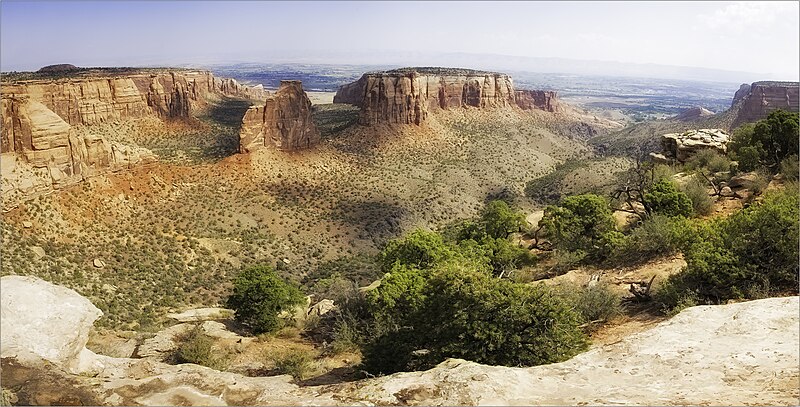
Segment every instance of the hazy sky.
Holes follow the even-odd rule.
[[[0,28],[0,70],[34,70],[46,64],[67,63],[83,66],[156,65],[239,61],[268,62],[276,57],[315,56],[323,63],[384,63],[383,58],[398,52],[457,52],[536,57],[549,57],[687,66],[773,74],[792,81],[798,78],[799,43],[798,2],[666,2],[662,3],[530,2],[185,2],[2,1]]]

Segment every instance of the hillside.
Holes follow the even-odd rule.
[[[204,109],[191,109],[189,121],[172,121],[150,116],[111,120],[89,125],[75,124],[71,131],[84,135],[101,134],[112,143],[147,148],[159,159],[118,172],[107,172],[19,203],[4,214],[2,256],[7,261],[3,273],[32,274],[76,289],[96,303],[106,314],[99,324],[128,330],[158,326],[167,311],[178,307],[219,304],[227,294],[231,274],[243,266],[258,263],[276,264],[284,276],[299,281],[336,262],[348,263],[373,254],[388,240],[416,227],[434,228],[474,214],[491,196],[521,197],[527,181],[545,174],[563,161],[591,155],[580,139],[606,129],[571,115],[503,108],[441,110],[420,126],[357,125],[354,108],[340,104],[315,106],[312,115],[323,140],[312,148],[287,153],[269,147],[252,154],[237,154],[239,128],[249,103],[239,98],[203,98]],[[367,267],[359,278],[366,283],[378,276]]]

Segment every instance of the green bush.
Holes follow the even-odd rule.
[[[304,380],[308,378],[313,369],[312,363],[314,359],[311,350],[291,349],[280,353],[276,356],[272,357],[272,360],[275,365],[275,369],[281,374],[286,374],[290,375],[296,380]]]
[[[661,214],[667,216],[690,216],[692,212],[692,202],[688,196],[679,190],[673,182],[662,180],[654,183],[644,195],[645,201],[654,214]]]
[[[798,113],[781,110],[772,111],[766,118],[751,125],[742,126],[735,132],[730,144],[730,149],[733,155],[739,162],[739,168],[744,171],[752,171],[763,165],[769,168],[772,174],[780,170],[780,163],[787,157],[797,154],[800,144],[798,136]]]
[[[695,230],[695,236],[685,249],[686,269],[670,278],[667,285],[670,295],[664,295],[661,301],[669,308],[677,306],[677,299],[690,297],[706,303],[714,303],[733,298],[747,298],[755,287],[767,288],[773,292],[788,290],[796,293],[798,281],[798,225],[800,221],[800,201],[796,184],[768,195],[762,203],[749,207],[726,218],[700,225]]]
[[[595,321],[602,321],[607,322],[620,315],[622,312],[620,301],[620,296],[612,291],[608,285],[604,284],[596,284],[591,286],[583,287],[573,283],[565,283],[556,287],[556,293],[567,301],[571,306],[581,317],[584,323],[589,323]]]
[[[543,219],[539,221],[557,249],[569,251],[583,251],[591,258],[596,259],[603,259],[609,254],[608,247],[608,233],[615,230],[615,225],[609,203],[605,198],[592,194],[585,194],[567,197],[557,206],[548,206],[545,210]]]
[[[397,264],[405,265],[417,268],[426,268],[450,258],[455,254],[452,247],[444,241],[442,236],[437,233],[418,229],[408,234],[403,238],[394,240],[389,242],[381,253],[381,262],[383,272],[389,272]]]
[[[364,348],[364,369],[372,373],[388,373],[404,370],[429,368],[449,357],[462,358],[486,364],[513,366],[529,366],[566,360],[587,347],[587,341],[579,327],[581,319],[564,300],[552,294],[546,287],[521,285],[505,280],[498,280],[468,264],[448,263],[433,269],[426,285],[417,311],[405,315],[398,329],[381,335]]]
[[[780,172],[785,180],[793,181],[797,181],[800,177],[800,162],[797,155],[792,155],[785,158],[781,163],[781,168]]]
[[[628,235],[609,259],[609,263],[619,265],[635,265],[644,263],[656,258],[676,254],[686,243],[686,237],[691,233],[684,218],[672,218],[662,215],[654,215],[645,221]]]
[[[680,190],[690,199],[693,212],[697,215],[704,216],[710,214],[713,209],[713,205],[714,201],[708,192],[706,182],[695,175],[686,183],[680,186]]]
[[[686,168],[694,170],[706,169],[714,173],[729,171],[731,166],[731,160],[726,156],[722,155],[715,150],[709,149],[702,149],[694,154],[686,163]]]
[[[218,370],[223,370],[227,364],[224,356],[220,353],[212,349],[214,343],[213,339],[205,335],[197,326],[188,336],[175,352],[175,361],[178,363],[192,363],[212,368]]]
[[[288,310],[304,301],[304,297],[297,287],[281,279],[270,266],[255,266],[242,271],[234,282],[233,292],[228,299],[228,307],[235,311],[235,319],[253,329],[254,333],[274,332],[284,325],[278,317],[279,312]]]

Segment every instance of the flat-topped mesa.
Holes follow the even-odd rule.
[[[303,89],[300,81],[281,81],[280,86],[275,94],[267,98],[264,106],[251,106],[244,115],[240,132],[240,153],[248,153],[266,147],[271,146],[284,151],[292,151],[311,147],[320,141],[320,134],[311,117],[311,102]]]
[[[399,124],[420,124],[427,118],[428,114],[442,110],[465,107],[486,108],[518,106],[524,109],[540,109],[550,111],[560,111],[555,99],[555,92],[531,91],[515,91],[511,77],[502,73],[456,68],[422,67],[420,68],[403,68],[387,71],[366,73],[358,81],[340,87],[334,99],[334,103],[349,103],[361,108],[360,123],[367,125],[380,123]]]
[[[733,127],[737,127],[742,124],[757,121],[766,117],[773,111],[780,109],[796,112],[800,109],[800,83],[796,82],[784,82],[764,81],[760,82],[756,82],[751,85],[743,84],[734,96],[732,105],[741,104],[733,123]]]

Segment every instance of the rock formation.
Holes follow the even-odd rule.
[[[0,132],[0,152],[2,156],[2,181],[3,203],[12,204],[25,196],[78,182],[89,176],[122,169],[141,163],[155,160],[155,156],[148,150],[111,142],[101,136],[93,134],[90,126],[111,121],[146,118],[188,118],[220,96],[265,99],[268,93],[261,87],[249,87],[232,80],[216,79],[208,71],[174,70],[110,70],[79,70],[64,78],[28,80],[4,83],[0,108],[2,115],[2,128]],[[78,126],[88,131],[76,132]],[[62,71],[46,70],[45,74]]]
[[[223,95],[248,99],[261,102],[270,96],[270,91],[265,90],[261,84],[252,87],[240,84],[235,79],[229,78],[215,78],[215,86]]]
[[[662,135],[661,138],[663,154],[667,159],[675,159],[682,162],[686,161],[698,151],[705,149],[717,150],[721,154],[726,154],[727,150],[727,144],[731,137],[724,131],[720,129],[699,129],[697,130],[691,130],[681,133],[671,133]]]
[[[702,107],[694,107],[683,111],[679,114],[674,117],[675,120],[684,121],[693,121],[705,118],[715,114],[711,111]]]
[[[247,153],[268,146],[273,146],[279,150],[290,151],[307,148],[319,142],[320,134],[311,117],[311,103],[303,89],[300,81],[281,81],[280,87],[275,94],[267,99],[264,106],[253,106],[245,113],[240,134],[240,152]]]
[[[733,105],[741,104],[733,122],[733,128],[745,123],[754,122],[767,117],[769,113],[775,110],[782,109],[794,112],[800,111],[800,83],[796,82],[774,82],[766,81],[764,82],[756,82],[748,86],[743,85],[736,93],[733,100]]]
[[[550,112],[560,112],[564,111],[557,98],[557,92],[553,91],[531,90],[520,90],[515,92],[516,97],[515,97],[517,106],[524,110],[533,110],[535,109]]]
[[[553,112],[560,111],[555,92],[537,91],[515,91],[512,80],[508,75],[500,73],[463,69],[441,68],[404,68],[389,71],[364,74],[357,82],[341,86],[334,98],[334,103],[349,103],[361,108],[360,123],[367,125],[380,123],[399,124],[421,124],[429,114],[440,110],[465,107],[485,108],[518,106],[524,109],[539,109]]]
[[[20,404],[193,405],[577,405],[670,405],[743,404],[776,405],[797,403],[799,322],[798,297],[773,298],[725,305],[690,307],[671,319],[615,343],[590,350],[564,362],[528,368],[488,366],[453,358],[428,371],[403,373],[330,386],[297,386],[288,376],[247,377],[190,364],[169,365],[150,359],[114,358],[95,354],[85,348],[87,333],[100,312],[76,292],[28,277],[7,276],[0,278],[0,301],[2,305],[2,386],[15,394]]]

